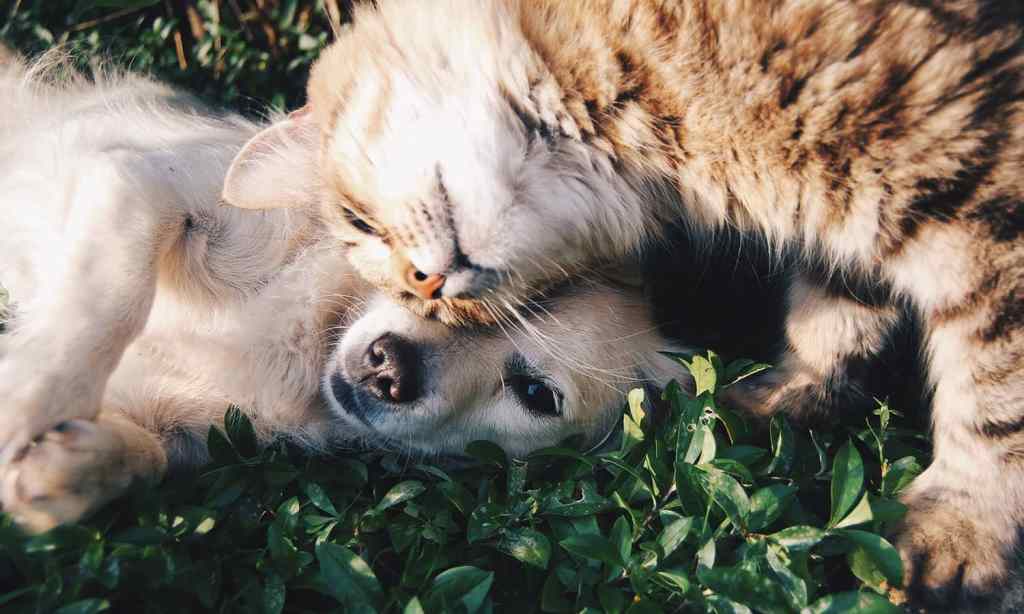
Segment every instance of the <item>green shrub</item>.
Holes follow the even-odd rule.
[[[242,412],[228,410],[224,430],[210,429],[208,444],[215,461],[196,478],[180,479],[116,503],[85,525],[64,527],[36,537],[22,536],[7,519],[0,523],[0,577],[6,578],[0,611],[142,611],[301,612],[340,608],[344,611],[587,612],[794,612],[899,611],[882,596],[902,577],[899,556],[879,531],[904,511],[894,497],[923,467],[920,435],[894,426],[895,413],[882,403],[866,423],[821,432],[793,429],[783,417],[773,419],[768,433],[755,434],[741,418],[715,401],[718,391],[763,366],[743,362],[723,366],[713,353],[680,360],[695,375],[699,394],[692,398],[673,383],[665,390],[662,414],[653,414],[640,389],[631,392],[623,415],[623,441],[614,451],[584,455],[568,445],[538,451],[526,461],[509,460],[495,445],[477,441],[466,452],[478,461],[470,468],[449,471],[376,451],[309,460],[282,443],[261,452]]]

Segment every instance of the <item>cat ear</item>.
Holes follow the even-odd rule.
[[[316,157],[319,131],[308,105],[268,127],[249,140],[233,161],[227,173],[221,199],[231,206],[248,209],[264,209],[290,207],[309,202],[315,191],[318,180]]]

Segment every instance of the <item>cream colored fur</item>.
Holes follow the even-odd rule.
[[[0,237],[0,278],[13,300],[6,333],[0,337],[0,505],[26,527],[37,530],[80,518],[121,493],[135,480],[158,480],[169,469],[203,462],[205,433],[232,403],[249,412],[262,442],[284,436],[316,452],[365,441],[428,457],[458,455],[472,439],[490,439],[518,456],[578,433],[594,445],[615,425],[626,389],[677,375],[671,361],[655,352],[670,346],[655,331],[639,290],[591,282],[563,286],[539,314],[524,314],[496,329],[456,330],[416,316],[370,289],[337,252],[337,242],[326,236],[313,202],[288,203],[293,207],[261,214],[219,205],[218,198],[229,163],[259,127],[238,117],[214,115],[181,93],[141,78],[111,74],[89,81],[69,71],[60,56],[30,66],[6,65],[0,88],[8,112],[0,120],[0,207],[6,226]],[[414,398],[397,403],[374,397],[360,373],[372,343],[386,334],[399,337],[417,352],[413,366],[424,383]],[[527,375],[559,398],[557,416],[532,413],[510,383]],[[349,399],[336,399],[337,377],[355,391]],[[278,147],[257,154],[288,159],[288,140]]]

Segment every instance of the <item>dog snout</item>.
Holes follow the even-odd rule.
[[[383,401],[391,403],[411,403],[419,397],[422,384],[419,352],[413,343],[393,333],[386,333],[369,344],[362,358],[361,373],[359,379],[361,386],[371,395]]]

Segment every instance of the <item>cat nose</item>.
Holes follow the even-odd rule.
[[[441,291],[446,281],[446,276],[441,274],[427,274],[421,271],[410,263],[407,266],[404,274],[406,283],[410,290],[420,298],[426,300],[441,298]]]
[[[407,340],[392,333],[386,333],[370,343],[362,359],[360,383],[369,394],[383,401],[391,403],[409,403],[416,400],[420,395],[421,383],[420,358],[416,346]]]

